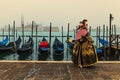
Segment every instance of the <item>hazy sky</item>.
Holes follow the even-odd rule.
[[[18,26],[20,26],[21,20],[21,14],[25,15],[24,16],[24,20],[25,24],[29,23],[33,20],[37,23],[46,26],[51,22],[53,23],[53,26],[57,26],[59,27],[64,26],[66,30],[67,25],[68,21],[71,25],[71,29],[75,27],[79,22],[81,20],[85,18],[87,18],[89,22],[88,24],[94,27],[105,24],[109,25],[109,14],[112,13],[115,18],[114,19],[113,23],[120,25],[120,0],[0,0],[0,27],[4,27],[5,25],[12,24],[12,23],[15,19],[17,27]]]

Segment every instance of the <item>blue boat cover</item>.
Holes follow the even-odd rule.
[[[63,48],[57,47],[57,50],[62,51],[65,49]]]
[[[41,50],[43,51],[47,51],[49,49],[42,47]]]
[[[7,35],[6,38],[2,41],[0,41],[0,45],[6,45],[8,42],[9,40]]]
[[[74,43],[68,43],[68,47],[71,49],[73,49],[74,45]]]
[[[103,39],[99,38],[99,42],[104,46],[106,46],[110,43],[109,42]]]
[[[102,50],[97,48],[96,49],[97,54],[98,53],[102,53]]]

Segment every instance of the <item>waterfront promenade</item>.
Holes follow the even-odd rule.
[[[91,67],[86,68],[82,68],[80,69],[73,65],[71,61],[0,61],[0,80],[120,80],[120,61],[98,61],[98,63]]]

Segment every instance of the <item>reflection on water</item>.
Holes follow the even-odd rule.
[[[38,61],[42,60],[53,61],[54,59],[53,58],[53,54],[51,53],[48,57],[47,59],[41,59],[43,58],[39,59],[38,54],[39,56],[39,52],[38,51],[34,51],[32,54],[28,55],[20,55],[20,56],[16,53],[4,53],[0,54],[0,60],[38,60],[36,61],[40,60]],[[71,60],[71,55],[72,54],[68,53],[69,55],[67,59],[66,49],[65,51],[64,49],[64,55],[63,59],[64,61],[69,60]],[[37,53],[36,54],[36,52],[37,52]]]

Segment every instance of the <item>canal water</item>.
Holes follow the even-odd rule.
[[[20,56],[16,53],[10,53],[9,55],[5,55],[5,56],[3,55],[7,53],[2,52],[4,53],[0,54],[0,60],[22,60],[20,59],[25,60],[38,60],[38,54],[39,54],[38,50],[39,42],[42,41],[43,36],[47,36],[45,37],[49,42],[49,32],[38,32],[38,36],[40,36],[36,38],[36,37],[34,37],[35,36],[36,36],[36,34],[34,31],[33,35],[34,44],[34,49],[33,53],[29,56],[25,57],[26,56]],[[55,39],[55,36],[59,36],[57,37],[61,42],[62,40],[62,36],[61,38],[62,34],[61,32],[52,32],[52,36],[54,37],[51,37],[51,53],[47,60],[52,61],[53,61],[53,55],[52,46]],[[67,49],[67,43],[66,42],[67,38],[66,35],[67,37],[67,32],[64,32],[63,34],[64,38],[63,36],[64,50],[64,60],[63,58],[64,61],[69,60],[71,60],[71,52],[70,54],[68,50],[68,53],[66,53],[67,51],[66,47]],[[25,36],[28,36],[32,35],[31,34],[31,32],[24,32],[25,35],[24,39],[24,43],[25,42],[30,38]],[[15,40],[19,37],[17,36],[21,36],[23,34],[20,32],[18,32],[15,38]],[[75,36],[74,37],[74,32],[70,32],[69,37],[70,35],[73,40]],[[10,42],[14,41],[14,38],[12,37],[10,37]],[[3,39],[3,37],[0,37],[0,41],[4,40]],[[4,35],[7,35],[8,33],[9,32],[5,32]],[[21,46],[22,44],[23,40],[22,42],[21,40]],[[23,39],[22,36],[21,39]],[[68,54],[68,58],[67,56]],[[5,36],[4,37],[5,39]]]
[[[8,55],[4,56],[5,53],[0,54],[0,60],[22,60],[20,59],[25,60],[34,60],[38,61],[38,53],[39,55],[38,48],[39,42],[41,41],[43,37],[41,36],[46,36],[48,37],[44,37],[49,41],[49,32],[38,32],[38,34],[36,34],[40,37],[35,38],[37,37],[33,37],[34,43],[34,49],[33,53],[29,56],[25,57],[24,56],[20,56],[16,53],[12,53]],[[67,43],[66,42],[67,38],[66,35],[67,37],[67,32],[63,32],[63,36],[64,36],[66,37],[63,37],[64,49],[64,57],[63,61],[70,61],[72,58],[72,56],[70,52],[69,53],[69,49],[67,54]],[[49,61],[53,61],[54,59],[53,60],[53,55],[52,46],[56,35],[57,36],[61,36],[57,38],[61,41],[62,41],[62,36],[61,38],[62,34],[61,32],[52,32],[52,36],[54,37],[51,37],[51,53],[47,60]],[[92,36],[94,41],[94,45],[97,45],[95,44],[99,42],[95,40],[98,38],[94,37],[98,35],[96,35],[96,31],[92,31],[91,33],[91,37]],[[30,36],[31,34],[31,32],[24,32],[25,35],[24,40],[25,43],[28,39],[29,38],[25,36]],[[75,38],[74,32],[70,32],[69,35],[69,37],[70,35],[72,39],[76,39]],[[17,37],[20,36],[23,34],[21,32],[17,32],[15,39],[19,38]],[[0,37],[0,41],[4,40],[3,39],[3,37]],[[5,32],[4,35],[8,35],[8,32]],[[33,36],[37,35],[35,34],[37,33],[33,32]],[[11,36],[10,41],[13,41],[13,37],[12,38]],[[102,46],[101,43],[100,46]],[[101,34],[102,36],[102,31]],[[22,41],[21,44],[22,46]],[[2,32],[1,33],[2,35]],[[21,38],[22,40],[22,37]]]

